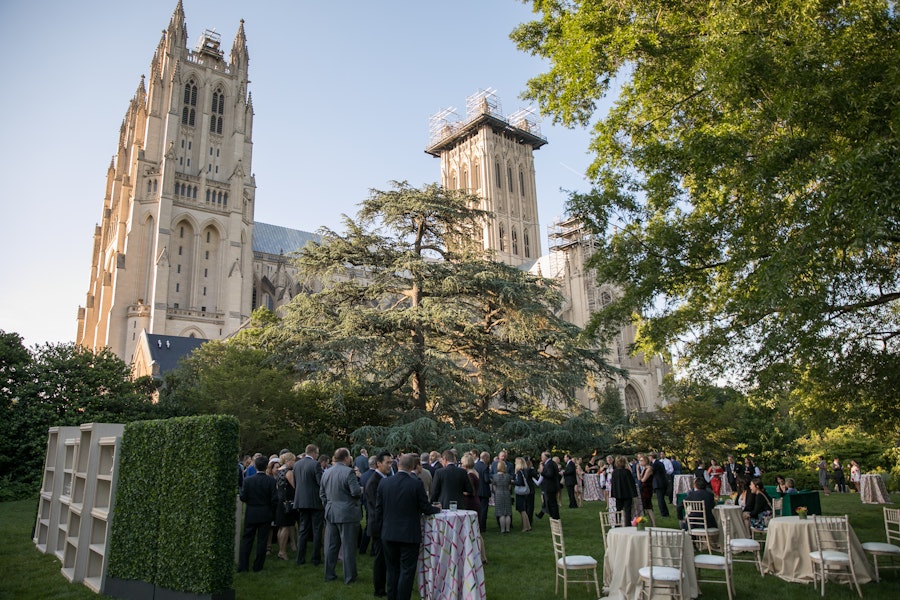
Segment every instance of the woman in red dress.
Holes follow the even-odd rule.
[[[716,463],[715,459],[710,459],[710,466],[707,470],[707,476],[714,495],[719,496],[722,484],[722,478],[725,472],[723,468]]]

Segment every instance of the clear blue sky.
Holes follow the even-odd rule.
[[[506,115],[529,103],[519,99],[528,79],[546,69],[541,61],[517,50],[508,36],[513,27],[532,18],[531,7],[515,0],[313,2],[306,0],[284,1],[183,0],[191,49],[205,28],[219,31],[227,58],[240,20],[244,19],[250,57],[250,87],[255,108],[253,170],[258,185],[255,220],[311,231],[323,226],[341,229],[341,214],[352,214],[371,188],[386,189],[390,180],[407,180],[415,186],[440,180],[439,160],[425,154],[429,116],[452,105],[464,116],[466,96],[488,87],[496,89]],[[87,292],[94,224],[100,220],[107,168],[116,149],[120,124],[178,0],[127,1],[117,0],[2,0],[0,10],[4,84],[0,100],[0,167],[4,184],[4,217],[0,222],[0,329],[21,333],[27,345],[74,340],[77,311]],[[582,176],[589,162],[587,132],[555,127],[545,118],[541,129],[550,142],[535,154],[541,229],[563,214],[566,190],[584,190],[587,186]]]

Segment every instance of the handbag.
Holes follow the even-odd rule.
[[[524,475],[523,476],[523,485],[515,485],[514,490],[515,495],[525,495],[530,492],[530,488]]]

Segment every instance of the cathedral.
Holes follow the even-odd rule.
[[[90,277],[84,306],[78,308],[77,343],[92,350],[106,347],[134,366],[136,374],[155,374],[166,350],[191,349],[202,340],[224,338],[236,332],[259,305],[275,310],[303,290],[287,255],[317,237],[309,232],[253,221],[257,187],[252,171],[253,102],[249,91],[247,42],[242,20],[226,61],[219,34],[205,30],[194,50],[188,49],[184,10],[180,0],[154,53],[147,81],[142,77],[121,125],[116,152],[109,167],[100,224],[95,228]],[[591,250],[590,237],[577,223],[555,224],[551,229],[551,254],[541,257],[533,152],[548,142],[528,110],[505,116],[492,89],[469,96],[463,117],[448,109],[432,117],[427,153],[440,159],[441,185],[450,189],[464,189],[482,198],[482,208],[495,214],[481,231],[481,241],[500,261],[559,281],[567,302],[562,316],[582,327],[591,313],[616,291],[599,285],[583,265]],[[669,367],[658,357],[629,356],[628,347],[634,337],[634,327],[625,327],[608,354],[609,363],[628,369],[630,376],[616,381],[627,411],[653,411],[663,403],[659,387]],[[588,388],[577,395],[583,405],[596,409],[596,393]]]

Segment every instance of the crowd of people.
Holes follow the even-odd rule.
[[[720,465],[715,459],[694,461],[693,469],[663,452],[639,453],[631,457],[594,454],[586,457],[554,456],[545,451],[537,462],[524,455],[511,460],[505,450],[492,459],[488,452],[472,450],[459,455],[454,449],[416,454],[382,451],[370,456],[364,448],[354,459],[347,448],[338,448],[330,458],[319,454],[319,449],[311,443],[299,457],[285,448],[278,455],[246,457],[238,470],[241,498],[247,505],[238,570],[247,571],[254,540],[257,546],[253,570],[261,570],[272,545],[277,544],[277,558],[290,561],[288,551],[294,552],[296,565],[312,564],[324,566],[325,581],[336,580],[339,557],[343,565],[343,582],[350,584],[357,580],[356,554],[369,552],[373,558],[373,584],[376,597],[409,598],[421,536],[419,518],[453,506],[477,512],[480,532],[487,530],[489,506],[493,505],[498,531],[509,534],[514,512],[519,514],[522,532],[531,531],[535,518],[559,518],[564,489],[569,510],[582,506],[585,474],[596,474],[602,498],[612,510],[623,510],[627,524],[640,514],[656,525],[656,512],[668,518],[670,505],[675,507],[680,520],[686,518],[673,493],[675,475],[694,474],[694,484],[687,499],[705,501],[710,512],[717,497],[728,496],[743,509],[746,527],[761,527],[772,512],[772,502],[762,483],[760,469],[749,456],[739,463],[732,454]],[[835,457],[830,474],[823,457],[817,467],[821,485],[827,492],[829,477],[839,492],[846,489],[841,462]],[[778,477],[778,494],[796,493],[793,479]],[[850,482],[859,482],[859,466],[851,460]],[[483,562],[488,563],[482,539],[478,538]],[[537,497],[541,508],[535,513]]]

